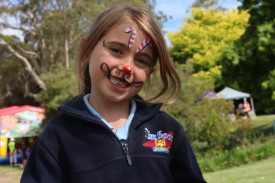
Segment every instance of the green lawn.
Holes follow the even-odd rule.
[[[275,115],[261,115],[259,116],[258,116],[254,119],[251,120],[255,123],[254,124],[255,128],[260,127],[269,127],[273,126],[275,118]]]
[[[254,119],[252,119],[254,126],[252,130],[253,131],[260,132],[264,134],[264,135],[268,135],[272,134],[275,135],[274,132],[274,124],[275,116],[274,114],[272,115],[264,115],[258,116]]]
[[[228,169],[204,174],[204,177],[208,183],[273,183],[275,179],[275,156],[264,160],[241,166]]]
[[[0,165],[0,183],[19,183],[20,181],[21,176],[23,172],[23,169],[22,169],[18,167],[11,167],[8,165]]]

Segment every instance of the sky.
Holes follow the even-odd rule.
[[[170,31],[168,32],[173,32],[178,31],[180,26],[183,22],[184,17],[190,15],[190,11],[188,14],[187,9],[196,1],[194,0],[156,0],[156,4],[155,9],[156,12],[161,11],[168,16],[172,16],[173,18],[167,21],[163,26],[163,30]],[[219,5],[226,8],[230,10],[232,9],[231,7],[237,8],[239,4],[240,3],[236,0],[220,0],[220,4]],[[169,42],[167,37],[165,35],[165,39],[166,41],[168,46],[171,46],[170,42]]]

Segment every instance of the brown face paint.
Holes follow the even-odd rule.
[[[100,67],[101,70],[106,74],[109,79],[112,77],[111,72],[112,72],[109,68],[109,67],[106,63],[102,63]],[[127,84],[126,87],[130,86],[141,87],[143,84],[143,82],[136,82],[133,80],[132,82]],[[128,76],[127,75],[124,71],[122,74],[122,77],[120,78],[122,81],[126,81],[127,83],[127,78],[124,78]]]

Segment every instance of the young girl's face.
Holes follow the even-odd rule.
[[[126,23],[118,26],[114,27],[103,36],[89,55],[85,57],[84,62],[89,62],[89,71],[92,85],[91,92],[91,97],[93,98],[104,100],[109,100],[115,102],[129,101],[134,96],[141,90],[144,83],[152,71],[153,56],[152,51],[152,43],[150,39],[136,24]]]

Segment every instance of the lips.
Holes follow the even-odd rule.
[[[122,79],[111,76],[110,76],[109,80],[111,83],[116,85],[120,87],[125,87],[129,86],[129,83],[128,83],[124,81],[122,81]]]

